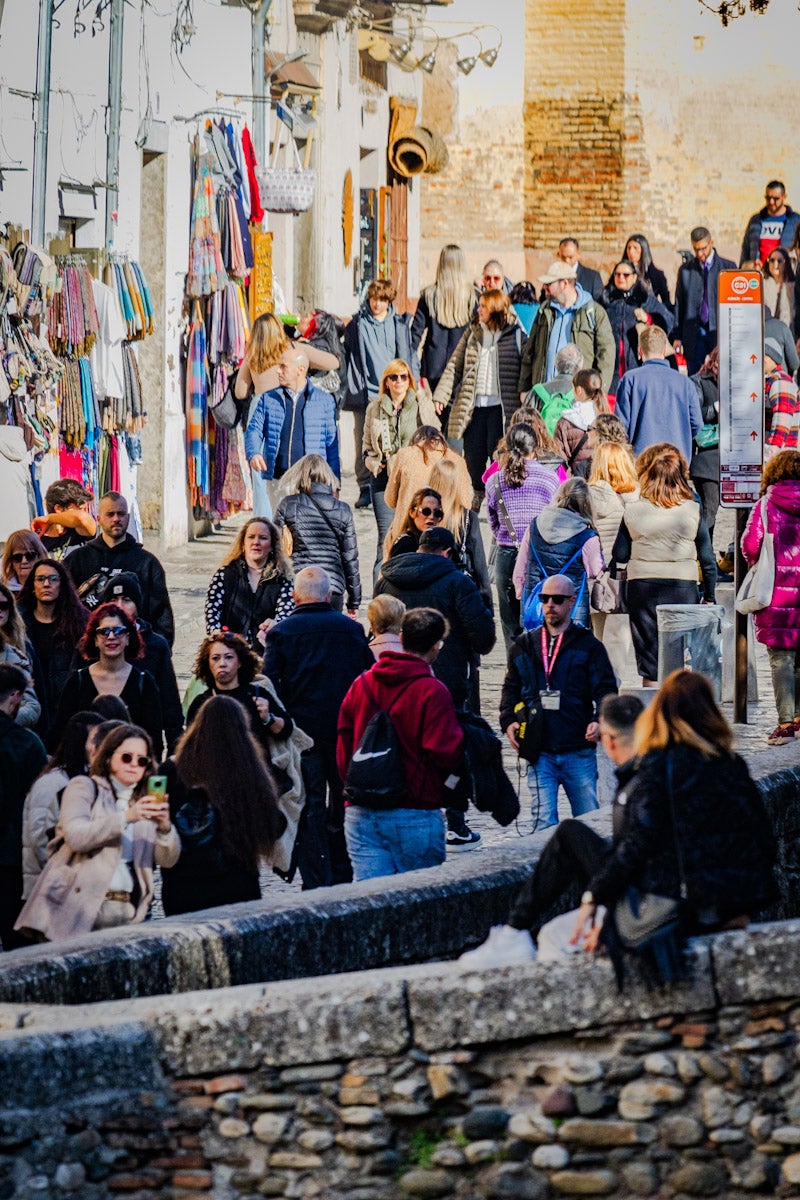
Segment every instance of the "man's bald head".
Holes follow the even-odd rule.
[[[301,391],[305,385],[309,367],[309,360],[305,352],[300,349],[291,346],[284,351],[279,360],[277,366],[279,381],[281,385],[295,392]]]

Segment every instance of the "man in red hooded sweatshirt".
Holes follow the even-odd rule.
[[[355,880],[406,872],[443,863],[446,855],[442,808],[446,803],[444,781],[451,774],[459,774],[463,755],[463,734],[449,689],[433,675],[431,668],[448,633],[448,622],[438,610],[418,607],[405,613],[401,628],[402,651],[386,651],[373,667],[354,681],[342,702],[338,723],[337,766],[343,781],[366,726],[378,711],[388,711],[399,745],[407,785],[402,806],[373,808],[367,803],[347,803],[344,828]]]

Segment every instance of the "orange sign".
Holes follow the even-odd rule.
[[[718,290],[719,410],[719,440],[721,504],[725,507],[747,507],[758,501],[763,458],[764,407],[762,275],[755,271],[728,270],[720,272]]]
[[[718,298],[720,304],[761,304],[762,275],[756,271],[724,271],[720,273],[719,282]]]

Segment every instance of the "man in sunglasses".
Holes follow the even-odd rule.
[[[597,714],[602,697],[617,692],[616,680],[604,645],[586,628],[573,622],[571,615],[576,595],[573,582],[564,574],[546,578],[540,596],[544,613],[544,624],[520,635],[512,645],[501,696],[500,723],[513,749],[519,750],[520,719],[515,710],[520,703],[530,703],[532,690],[538,694],[543,714],[542,751],[536,763],[528,765],[528,784],[532,799],[532,817],[535,831],[558,824],[558,789],[563,785],[574,817],[598,808],[596,746],[600,736]]]

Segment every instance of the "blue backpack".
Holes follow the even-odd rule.
[[[541,577],[530,591],[524,590],[521,605],[521,622],[524,630],[529,630],[542,626],[544,622],[544,612],[540,597],[544,584],[549,577],[532,542],[528,545],[530,552],[534,556],[538,565]],[[587,578],[585,570],[570,615],[573,617],[582,600],[587,584]],[[565,565],[560,569],[559,574],[568,574],[569,569],[581,555],[583,547],[583,542]]]

